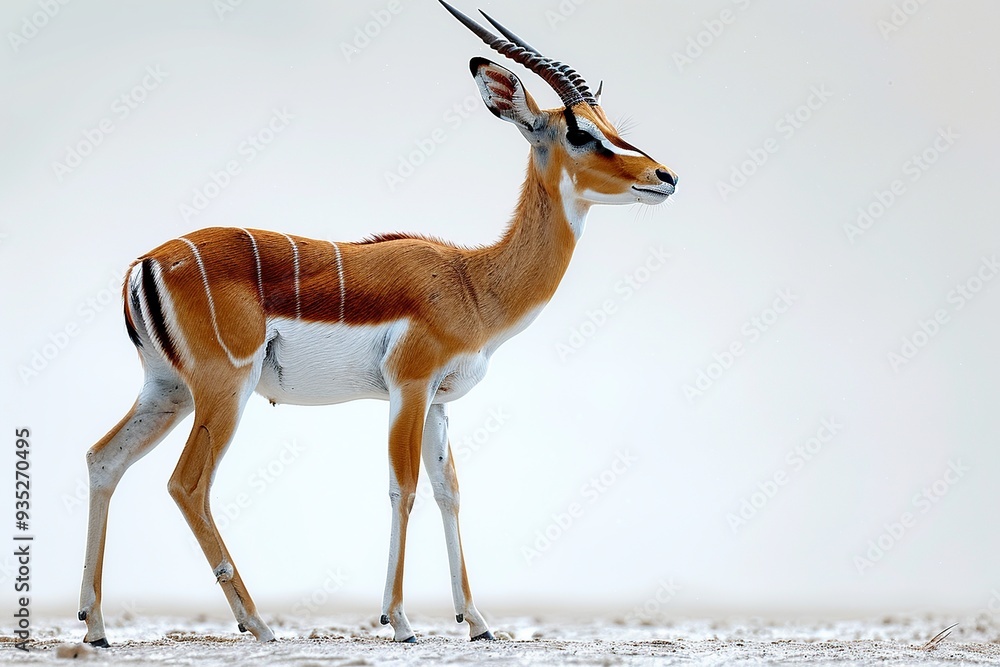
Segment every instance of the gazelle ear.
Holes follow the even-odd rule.
[[[476,57],[471,60],[470,68],[479,88],[486,106],[495,116],[519,126],[523,131],[531,133],[538,129],[544,120],[537,105],[525,89],[519,79],[510,71],[484,58]]]

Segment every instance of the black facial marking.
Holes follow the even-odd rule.
[[[564,109],[564,115],[567,125],[567,130],[566,139],[574,147],[581,148],[589,144],[593,143],[594,151],[598,154],[605,157],[613,156],[613,152],[608,149],[594,136],[586,130],[580,128],[576,118],[569,108]]]

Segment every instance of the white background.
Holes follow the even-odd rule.
[[[999,106],[996,2],[920,3],[851,2],[514,2],[497,0],[481,6],[548,55],[569,62],[593,83],[605,79],[604,107],[612,119],[630,119],[627,139],[681,175],[674,202],[658,209],[595,207],[563,285],[535,324],[496,353],[487,380],[451,409],[463,493],[463,533],[473,590],[483,611],[559,608],[621,613],[642,606],[667,613],[876,613],[912,610],[987,610],[1000,587],[997,467],[998,280],[989,281],[960,309],[951,293],[1000,250],[996,190]],[[24,425],[32,431],[35,608],[75,614],[86,527],[86,450],[126,412],[139,388],[142,372],[121,320],[119,275],[134,258],[168,239],[205,225],[238,225],[343,241],[392,230],[423,232],[466,244],[488,243],[499,236],[515,202],[528,151],[517,130],[486,113],[467,69],[468,59],[489,50],[431,0],[406,0],[362,50],[344,50],[387,3],[243,2],[228,13],[209,0],[162,3],[70,2],[45,21],[37,2],[18,0],[2,4],[0,211],[0,279],[3,283],[2,508],[12,508],[13,432]],[[389,533],[385,403],[361,402],[326,408],[273,407],[254,396],[216,480],[212,500],[234,558],[265,617],[286,609],[379,609]],[[112,503],[105,573],[105,613],[167,609],[227,614],[225,601],[165,487],[191,422],[186,422],[126,475]],[[423,502],[410,524],[406,587],[410,615],[451,613],[445,549],[436,507]],[[941,308],[947,319],[910,360],[894,369],[889,359]],[[197,216],[180,212],[233,159],[241,170]],[[862,235],[844,231],[898,178],[900,195]],[[824,418],[843,425],[799,470],[786,457],[816,434]],[[437,129],[444,140],[394,189],[385,180]],[[726,198],[718,188],[770,139],[777,150]],[[250,162],[241,144],[267,127],[276,109],[294,117]],[[524,556],[539,538],[575,502],[583,513],[534,559]],[[56,166],[104,121],[114,127],[68,174]],[[622,454],[634,461],[598,495],[588,485]],[[954,464],[966,470],[928,503],[916,499]],[[539,79],[510,64],[545,107],[557,100]],[[0,557],[0,606],[11,606],[10,557]],[[795,301],[775,322],[767,311],[781,289]],[[684,395],[702,370],[716,377],[701,397]],[[724,369],[710,366],[735,341],[745,350]],[[672,257],[655,272],[642,269],[654,248]],[[731,525],[744,500],[760,506],[744,525]],[[935,164],[916,172],[907,163],[927,149]],[[897,539],[886,529],[908,511],[913,519]],[[626,275],[646,282],[628,298],[619,286]],[[803,108],[815,89],[831,93],[817,109]],[[956,137],[942,154],[931,147],[948,128]],[[46,24],[14,45],[26,21]],[[125,117],[120,96],[143,98]],[[777,473],[786,483],[754,498]],[[754,316],[772,322],[751,340]],[[885,554],[868,551],[881,538]]]

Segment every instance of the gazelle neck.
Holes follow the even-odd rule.
[[[567,269],[589,208],[589,204],[577,202],[572,189],[572,183],[559,166],[539,157],[537,149],[532,149],[526,176],[511,223],[502,238],[496,243],[483,249],[479,258],[482,270],[479,274],[486,284],[478,286],[481,294],[486,294],[495,301],[500,321],[492,323],[502,329],[524,320],[533,311],[537,312],[553,295]]]

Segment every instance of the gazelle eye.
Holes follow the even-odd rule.
[[[581,147],[591,142],[596,141],[595,137],[585,130],[577,129],[570,129],[567,133],[567,139],[570,144],[577,147]]]

